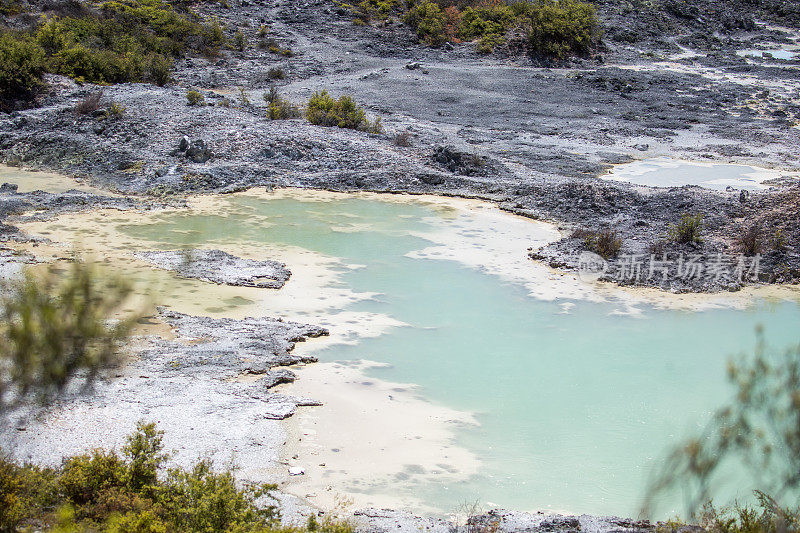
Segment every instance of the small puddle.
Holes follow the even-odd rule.
[[[768,182],[788,175],[796,177],[797,173],[782,172],[774,170],[744,165],[708,163],[675,160],[667,158],[653,158],[614,166],[609,173],[599,176],[605,180],[623,182],[653,187],[678,187],[693,185],[708,189],[721,191],[738,190],[764,190],[769,188]]]
[[[65,192],[73,189],[90,192],[100,192],[99,189],[80,183],[64,175],[47,172],[40,172],[21,169],[5,165],[0,165],[0,184],[5,183],[9,183],[18,186],[18,192],[23,193],[37,191],[42,191],[56,194]],[[110,193],[104,192],[107,196]]]
[[[736,54],[741,57],[747,57],[769,59],[777,59],[790,61],[798,59],[798,53],[796,50],[782,49],[747,49],[737,51]]]

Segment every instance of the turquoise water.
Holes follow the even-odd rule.
[[[564,300],[544,301],[531,297],[526,287],[451,260],[419,259],[407,255],[432,245],[424,236],[456,223],[454,214],[429,205],[350,198],[327,202],[230,196],[222,217],[187,213],[155,214],[149,224],[124,226],[124,233],[165,248],[187,245],[233,247],[237,244],[289,244],[333,256],[364,268],[340,270],[340,281],[356,292],[378,292],[377,297],[352,304],[347,310],[386,314],[408,325],[352,345],[333,346],[317,354],[324,361],[366,359],[389,364],[370,371],[371,375],[391,381],[416,383],[425,398],[451,407],[475,412],[481,426],[459,429],[458,442],[476,453],[484,463],[478,476],[458,485],[429,484],[423,487],[397,487],[397,491],[413,491],[446,512],[467,500],[520,509],[552,509],[586,513],[636,515],[648,476],[672,442],[696,430],[731,392],[724,378],[724,364],[730,356],[748,351],[754,345],[756,325],[763,324],[770,343],[781,346],[799,342],[800,308],[796,302],[757,302],[748,310],[670,311],[644,307],[638,316],[620,315],[617,303],[577,301],[565,313]],[[679,509],[668,501],[664,511]]]

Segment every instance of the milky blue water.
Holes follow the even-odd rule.
[[[453,215],[428,205],[353,198],[322,202],[230,196],[223,216],[186,213],[155,214],[148,225],[126,225],[124,232],[163,248],[179,246],[234,246],[238,243],[290,244],[343,259],[364,268],[341,271],[341,281],[356,292],[376,292],[378,297],[353,304],[349,309],[383,313],[409,325],[354,345],[334,346],[317,354],[324,361],[367,359],[390,364],[370,371],[375,378],[419,384],[422,396],[434,402],[475,412],[481,426],[459,429],[457,442],[475,452],[483,462],[479,476],[459,484],[433,484],[411,488],[398,486],[397,491],[411,490],[441,510],[450,511],[466,500],[519,509],[551,509],[587,513],[637,515],[648,476],[672,443],[701,427],[713,409],[731,395],[723,371],[729,357],[752,349],[756,325],[763,324],[769,341],[778,347],[800,341],[800,308],[796,302],[756,302],[747,310],[718,309],[700,312],[672,311],[644,307],[640,316],[620,316],[618,304],[575,301],[565,314],[562,300],[545,301],[532,298],[525,287],[455,261],[413,258],[406,254],[430,246],[423,234],[447,226]],[[669,500],[664,512],[679,509]]]
[[[694,185],[709,189],[722,191],[733,189],[759,190],[768,188],[763,181],[780,177],[780,172],[745,165],[727,164],[712,164],[675,160],[667,158],[652,158],[615,166],[609,173],[601,176],[602,179],[626,182],[653,187],[681,187],[687,185]]]

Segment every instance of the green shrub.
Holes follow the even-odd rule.
[[[16,15],[22,12],[22,6],[19,1],[15,0],[0,0],[0,15],[7,16],[11,16]]]
[[[343,95],[338,100],[330,96],[327,91],[323,91],[314,93],[308,103],[306,111],[306,118],[310,123],[318,125],[359,130],[374,133],[378,133],[383,130],[379,118],[372,123],[366,118],[366,114],[362,107],[358,106],[350,96]]]
[[[363,0],[356,5],[346,4],[342,4],[342,7],[348,8],[354,16],[353,22],[360,25],[367,24],[376,20],[384,21],[399,7],[400,3],[398,0]]]
[[[578,0],[539,0],[526,12],[526,17],[530,22],[529,39],[532,51],[542,55],[563,58],[573,54],[586,54],[599,35],[599,24],[595,9],[592,5]]]
[[[122,0],[97,3],[99,11],[88,11],[82,16],[49,17],[36,29],[34,38],[45,54],[45,66],[49,71],[71,77],[79,81],[106,83],[149,81],[161,86],[168,82],[173,58],[190,52],[213,54],[225,42],[222,30],[217,21],[206,24],[189,12],[179,12],[170,4],[162,0]]]
[[[527,38],[527,48],[531,54],[549,57],[562,58],[575,54],[586,54],[600,36],[599,23],[594,7],[590,4],[577,0],[543,0],[506,2],[498,1],[460,1],[417,2],[411,5],[402,20],[415,29],[420,40],[435,46],[447,41],[478,41],[477,48],[479,52],[488,53],[505,41],[506,35],[511,30],[525,31]]]
[[[128,512],[122,515],[112,515],[107,524],[107,533],[167,533],[167,526],[162,522],[154,511],[149,509],[138,512]]]
[[[245,51],[247,47],[247,40],[245,36],[241,31],[237,31],[234,35],[233,40],[233,45],[235,49],[241,52]]]
[[[162,452],[162,434],[154,425],[140,422],[135,432],[127,438],[122,457],[113,452],[98,450],[65,459],[59,469],[41,469],[31,465],[20,466],[4,456],[0,456],[0,532],[13,532],[35,523],[35,530],[58,531],[103,531],[123,533],[206,532],[228,531],[270,533],[283,531],[277,521],[278,514],[274,507],[257,504],[258,500],[277,487],[273,485],[251,485],[240,488],[231,470],[215,472],[211,461],[201,461],[189,470],[176,469],[160,472],[166,457]],[[338,522],[326,521],[332,533],[351,531]]]
[[[702,225],[702,214],[689,215],[688,213],[683,215],[677,224],[670,226],[668,232],[670,240],[679,243],[702,243],[701,235]]]
[[[430,45],[437,46],[445,42],[446,38],[445,32],[445,28],[447,21],[447,17],[445,13],[438,4],[431,2],[424,2],[411,7],[403,17],[403,21],[416,30],[417,35],[420,40]]]
[[[302,114],[299,108],[288,100],[280,96],[278,89],[273,85],[268,92],[264,93],[264,99],[268,105],[268,117],[272,120],[285,120],[300,117]]]
[[[59,488],[69,502],[79,508],[84,507],[89,507],[100,499],[102,494],[111,490],[125,487],[125,481],[126,469],[123,460],[113,451],[94,450],[94,451],[67,459],[62,466],[62,472],[58,480]]]
[[[178,469],[170,470],[160,490],[159,499],[165,503],[165,519],[182,531],[228,531],[242,525],[268,527],[275,517],[274,508],[259,509],[255,504],[255,500],[266,492],[266,488],[257,486],[241,489],[237,488],[235,478],[230,471],[215,473],[209,460],[202,460],[189,471]]]
[[[616,230],[612,228],[604,228],[598,231],[591,231],[580,229],[574,232],[571,237],[582,239],[585,248],[601,256],[606,259],[610,259],[617,256],[622,246],[622,240]]]
[[[0,532],[15,532],[21,523],[44,513],[48,509],[54,505],[57,495],[55,482],[56,474],[54,470],[45,468],[39,468],[32,465],[18,466],[0,450]]]
[[[0,109],[9,107],[11,101],[18,99],[30,99],[40,87],[42,83],[42,76],[46,70],[44,52],[38,44],[29,38],[8,33],[3,33],[0,37]]]
[[[82,381],[87,385],[105,367],[115,361],[118,346],[129,335],[138,315],[123,311],[132,292],[131,285],[119,278],[100,275],[94,268],[75,261],[65,274],[52,267],[39,276],[28,270],[22,279],[8,283],[3,289],[0,328],[0,412],[9,392],[16,403],[31,395],[46,400],[58,393],[79,374]],[[110,317],[120,317],[113,323],[109,323]]]
[[[193,106],[200,105],[204,103],[204,96],[196,90],[189,90],[186,94],[188,105]]]
[[[108,106],[107,110],[108,116],[115,119],[119,119],[123,117],[125,113],[125,107],[115,102],[111,102]]]
[[[169,58],[159,54],[151,54],[149,57],[149,79],[158,86],[163,86],[169,82],[170,78],[170,74],[172,67],[172,60]]]
[[[163,453],[163,431],[158,431],[153,423],[138,422],[136,433],[129,436],[122,451],[128,462],[126,477],[127,487],[134,491],[139,491],[144,487],[156,484],[158,469],[168,460],[168,455]]]

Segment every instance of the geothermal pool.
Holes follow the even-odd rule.
[[[796,173],[787,173],[744,165],[707,163],[676,160],[665,158],[652,158],[614,166],[607,174],[599,176],[606,180],[624,182],[653,187],[679,187],[687,185],[694,185],[709,189],[722,191],[731,190],[760,190],[769,188],[765,181],[779,178],[784,175],[796,177]]]
[[[322,195],[300,193],[230,195],[209,200],[204,208],[137,215],[113,214],[101,222],[124,236],[115,248],[172,249],[188,246],[218,248],[256,258],[273,250],[293,250],[325,259],[320,285],[292,293],[292,284],[304,284],[305,270],[297,270],[282,292],[262,291],[260,297],[242,301],[248,313],[283,314],[293,319],[330,326],[333,340],[314,353],[323,361],[368,360],[383,364],[366,370],[368,379],[417,384],[416,394],[434,404],[472,413],[477,423],[453,426],[454,444],[470,451],[479,459],[478,471],[458,481],[415,480],[413,463],[393,483],[380,487],[345,483],[350,491],[382,490],[414,495],[430,507],[447,513],[466,501],[507,508],[637,516],[648,477],[673,442],[699,429],[715,407],[728,399],[731,391],[725,380],[725,362],[732,356],[753,350],[756,326],[763,324],[768,341],[778,347],[800,342],[798,292],[788,290],[788,298],[752,297],[745,306],[727,306],[723,297],[701,297],[689,302],[717,302],[703,310],[675,309],[670,296],[604,291],[526,260],[526,248],[557,237],[554,227],[505,214],[490,206],[461,209],[409,197]],[[214,315],[221,307],[210,288],[199,311]],[[358,433],[360,420],[341,420],[345,430]],[[51,225],[52,231],[75,231],[74,222]],[[682,511],[674,501],[667,501],[663,512]],[[742,486],[727,496],[746,496],[749,488]],[[94,230],[85,228],[86,243]],[[294,296],[280,300],[284,290]]]

